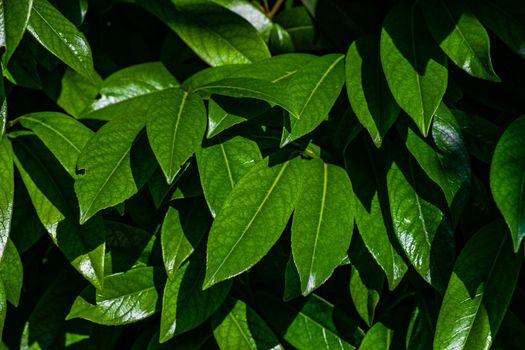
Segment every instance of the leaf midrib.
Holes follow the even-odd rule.
[[[34,122],[43,126],[57,134],[59,136],[75,149],[75,150],[79,155],[82,151],[74,144],[62,133],[50,125],[41,121],[40,120],[29,117],[21,117],[20,119],[25,120],[23,119],[28,120]]]
[[[173,173],[173,161],[175,150],[175,145],[177,138],[178,129],[179,125],[188,95],[188,92],[184,91],[177,115],[177,117],[174,129],[170,152],[169,157],[169,163],[167,175],[168,179],[167,179],[170,184],[173,180],[175,175]]]

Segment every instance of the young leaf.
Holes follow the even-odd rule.
[[[77,72],[85,76],[93,81],[97,81],[99,78],[93,67],[93,61],[89,45],[83,34],[66,18],[54,7],[46,0],[33,0],[33,4],[27,29],[36,40],[49,51]]]
[[[13,157],[13,153],[11,144],[9,140],[6,136],[0,136],[0,217],[0,258],[2,257],[7,243],[11,227],[11,223],[13,211],[14,191],[14,180]]]
[[[7,300],[15,306],[18,306],[23,282],[23,266],[16,247],[10,239],[7,243],[4,254],[0,259],[0,284],[3,284]]]
[[[330,54],[315,59],[310,62],[299,70],[290,80],[286,87],[287,90],[294,102],[294,108],[291,115],[297,118],[291,120],[290,130],[284,129],[281,147],[305,135],[316,128],[320,123],[328,117],[328,114],[340,93],[344,83],[344,55]]]
[[[439,48],[433,44],[432,39],[426,29],[417,6],[404,3],[394,7],[384,20],[382,31],[380,53],[382,66],[389,86],[396,101],[399,105],[415,122],[422,134],[426,136],[429,130],[434,112],[436,111],[446,90],[448,73],[447,71],[446,58]]]
[[[157,16],[179,35],[184,42],[204,61],[212,66],[218,66],[226,64],[243,63],[249,63],[259,61],[270,56],[269,51],[262,37],[253,26],[243,18],[211,2],[200,2],[174,1],[175,5],[166,0],[134,0],[138,3]]]
[[[214,284],[237,275],[247,270],[258,262],[270,249],[281,235],[289,219],[292,212],[301,187],[301,177],[302,161],[296,158],[273,166],[266,157],[252,168],[237,184],[233,190],[228,196],[223,206],[214,221],[209,235],[206,274],[203,288],[208,288]]]
[[[131,170],[130,155],[132,143],[145,124],[143,116],[132,115],[122,117],[111,121],[104,125],[88,142],[83,149],[78,159],[77,169],[84,173],[76,177],[75,188],[80,208],[80,224],[84,223],[99,211],[123,202],[137,192],[137,187]]]
[[[181,205],[178,210],[170,206],[163,222],[161,232],[162,252],[165,267],[169,278],[173,278],[179,268],[182,264],[192,253],[208,230],[211,224],[210,216],[206,208],[202,204],[202,200],[190,200],[191,204],[184,206]]]
[[[80,114],[80,118],[93,119],[111,120],[127,114],[134,113],[136,109],[142,110],[151,100],[153,95],[166,89],[180,87],[177,81],[165,67],[162,63],[157,62],[134,65],[118,71],[106,78],[101,85],[99,93],[100,97],[89,104]]]
[[[272,331],[255,311],[250,307],[240,300],[229,299],[212,318],[213,332],[215,339],[221,349],[247,349],[251,350],[264,349],[269,349],[282,350],[283,348]]]
[[[4,67],[6,67],[10,59],[21,40],[28,24],[30,16],[33,0],[3,0],[2,8],[0,11],[0,26],[3,32],[0,36],[0,47],[5,47],[5,53],[3,54],[2,61]]]
[[[421,181],[421,175],[416,174],[411,158],[406,164],[393,163],[387,175],[388,189],[393,226],[397,237],[408,258],[418,273],[430,284],[440,291],[444,288],[452,267],[455,251],[455,242],[453,238],[453,232],[447,217],[436,205],[421,197],[420,193],[425,183]]]
[[[84,293],[77,297],[66,319],[81,318],[98,324],[107,325],[122,325],[138,321],[146,318],[154,314],[159,308],[159,294],[158,290],[161,286],[163,281],[163,275],[160,269],[152,267],[135,268],[123,273],[118,273],[104,277],[104,289],[96,292],[95,305],[85,299]]]
[[[498,142],[492,160],[490,174],[490,185],[494,200],[499,209],[502,213],[510,229],[514,246],[514,251],[518,250],[525,235],[525,157],[524,153],[525,149],[525,140],[523,137],[525,130],[525,117],[520,117],[511,124],[505,131]]]
[[[476,17],[465,11],[464,1],[446,0],[431,0],[422,2],[425,17],[429,30],[434,38],[441,48],[456,65],[472,76],[493,81],[501,81],[493,69],[490,54],[490,42],[488,34]]]
[[[458,257],[443,300],[437,323],[434,344],[434,349],[469,349],[473,348],[488,349],[492,343],[505,314],[515,287],[520,269],[523,253],[515,254],[512,250],[512,243],[502,224],[494,223],[485,227],[470,239]]]
[[[32,130],[60,162],[72,177],[76,177],[76,166],[77,160],[82,150],[94,133],[88,128],[75,119],[61,113],[55,112],[40,112],[24,115],[18,119],[23,126]]]
[[[358,350],[367,350],[384,349],[388,350],[391,344],[393,333],[393,331],[385,326],[381,323],[376,323],[366,334]]]
[[[201,148],[197,155],[197,161],[199,168],[200,178],[205,197],[213,217],[215,217],[222,207],[229,193],[234,189],[235,185],[256,163],[262,159],[260,151],[256,143],[250,140],[238,136],[224,142],[219,138],[217,144],[207,147]]]
[[[336,166],[327,164],[320,160],[303,161],[303,185],[295,209],[292,227],[292,250],[294,261],[298,271],[303,295],[307,295],[322,284],[328,279],[347,253],[352,236],[354,216],[352,185],[344,169]]]
[[[381,146],[382,140],[388,130],[394,123],[399,113],[399,108],[392,96],[382,70],[379,53],[379,43],[376,37],[369,36],[361,38],[352,43],[347,53],[345,66],[346,72],[346,80],[347,92],[350,103],[361,124],[367,129],[374,143],[377,147]]]
[[[168,279],[164,291],[160,330],[160,341],[164,342],[170,339],[175,335],[193,329],[202,323],[212,315],[220,306],[226,298],[231,287],[232,281],[226,281],[203,291],[202,288],[205,272],[205,267],[204,250],[200,250],[184,265],[178,270],[173,279]]]

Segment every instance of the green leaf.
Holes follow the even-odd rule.
[[[140,113],[144,113],[144,105],[148,105],[155,94],[166,89],[180,87],[177,81],[165,67],[161,62],[152,62],[131,66],[118,71],[104,80],[100,87],[99,98],[91,102],[80,114],[80,118],[110,120],[126,115]]]
[[[469,188],[471,174],[470,161],[463,140],[460,128],[452,114],[444,104],[441,104],[434,116],[434,121],[431,128],[431,140],[427,141],[418,136],[417,132],[408,129],[405,140],[408,149],[428,176],[442,189],[449,207],[454,209],[461,208],[461,205],[466,199],[463,192]],[[453,210],[453,214],[459,214],[457,211]]]
[[[204,61],[212,66],[237,63],[247,63],[259,61],[270,56],[269,51],[262,37],[252,25],[240,16],[212,2],[202,2],[175,1],[176,5],[171,4],[168,0],[135,0],[162,20],[169,27],[176,32],[185,43]]]
[[[515,255],[512,251],[512,243],[502,225],[498,223],[494,223],[485,227],[469,240],[458,257],[443,300],[437,323],[434,344],[434,349],[489,349],[505,314],[514,290],[520,269],[523,252]]]
[[[206,110],[204,104],[199,96],[179,89],[170,89],[152,102],[148,110],[147,123],[147,132],[149,141],[155,155],[166,177],[167,182],[171,184],[183,163],[197,150],[200,145],[206,129]]]
[[[77,169],[83,173],[76,178],[75,189],[78,198],[80,209],[80,223],[83,224],[100,210],[116,205],[131,197],[137,190],[130,163],[130,153],[133,141],[146,124],[144,118],[134,115],[118,118],[107,123],[87,142],[78,159]]]
[[[16,307],[18,305],[23,282],[23,266],[16,247],[10,239],[7,243],[3,256],[0,259],[0,284],[3,284],[7,300]]]
[[[202,70],[188,78],[183,84],[184,88],[191,91],[208,84],[225,79],[242,78],[251,78],[264,80],[275,83],[284,84],[305,65],[316,59],[316,56],[302,53],[293,53],[274,56],[252,64],[232,64],[209,68]]]
[[[163,281],[163,275],[161,269],[152,267],[140,267],[122,273],[118,273],[104,277],[104,289],[96,292],[94,305],[83,294],[88,292],[86,291],[77,297],[66,319],[81,318],[98,324],[107,325],[124,325],[144,319],[154,314],[160,307],[158,290],[161,286]]]
[[[409,268],[404,260],[403,255],[391,226],[390,219],[390,214],[385,204],[387,196],[382,182],[386,174],[380,170],[374,160],[377,156],[361,150],[355,152],[348,152],[346,158],[346,167],[353,185],[355,202],[355,217],[360,236],[370,253],[386,275],[390,290],[395,289]]]
[[[2,282],[0,280],[0,334],[2,334],[4,326],[7,310],[7,304],[6,293],[5,288]]]
[[[346,71],[346,80],[347,92],[350,103],[361,124],[366,128],[377,147],[381,146],[382,140],[389,129],[394,123],[399,113],[399,109],[388,87],[381,65],[379,51],[379,43],[376,37],[369,36],[361,38],[353,42],[348,50],[345,67]]]
[[[300,277],[302,294],[307,295],[326,281],[347,254],[352,235],[354,218],[353,195],[352,186],[345,170],[317,159],[302,163],[303,185],[295,209],[292,227],[292,253]]]
[[[74,70],[93,81],[97,81],[98,76],[93,67],[93,61],[89,45],[83,34],[66,18],[54,7],[46,0],[34,0],[27,29],[36,40],[49,51]]]
[[[81,113],[96,97],[99,90],[98,84],[95,83],[80,74],[69,68],[68,68],[62,77],[60,94],[56,102],[60,107],[73,116],[78,117]]]
[[[525,326],[520,320],[512,311],[508,310],[503,320],[494,342],[492,349],[498,350],[511,349],[517,349],[525,347],[525,340],[519,334],[524,334],[525,330]]]
[[[179,268],[182,264],[192,253],[207,232],[211,224],[210,216],[203,204],[201,200],[190,200],[191,204],[181,205],[178,210],[170,206],[162,224],[161,235],[162,249],[164,264],[169,277],[173,278]]]
[[[197,155],[197,161],[199,169],[200,178],[205,197],[213,217],[215,217],[222,207],[229,193],[234,189],[235,185],[256,163],[262,159],[260,151],[256,143],[250,140],[238,136],[223,142],[219,137],[218,143],[208,147],[201,148]]]
[[[525,28],[523,25],[523,18],[525,18],[525,12],[520,0],[472,0],[468,1],[469,9],[472,9],[477,18],[493,32],[512,49],[518,53],[522,58],[525,58]]]
[[[304,305],[291,304],[293,305],[285,304],[273,297],[266,295],[260,296],[260,309],[262,314],[276,332],[280,335],[290,344],[294,347],[300,349],[356,349],[340,336],[335,322],[337,319],[337,313],[333,305],[316,295],[311,294]],[[348,337],[351,334],[345,333]]]
[[[299,117],[294,112],[294,105],[291,96],[287,90],[279,85],[265,80],[252,78],[229,78],[210,83],[202,86],[194,90],[196,92],[200,91],[210,95],[214,94],[239,98],[251,98],[265,101],[273,105],[277,105],[290,112],[295,117]]]
[[[428,28],[434,38],[441,48],[456,65],[472,76],[492,81],[501,81],[493,69],[490,54],[490,42],[488,34],[482,25],[474,15],[466,12],[464,2],[460,1],[440,0],[431,0],[423,2],[423,7],[425,18],[428,24]]]
[[[265,158],[252,168],[237,184],[233,190],[228,196],[223,206],[214,221],[208,239],[208,249],[206,273],[204,288],[208,288],[214,284],[237,275],[247,270],[258,262],[270,249],[281,235],[289,219],[292,212],[301,187],[301,160],[297,158],[271,166],[269,158]]]
[[[30,16],[33,0],[3,0],[2,7],[0,10],[0,25],[2,33],[0,36],[0,47],[5,47],[5,53],[3,54],[2,61],[4,67],[6,67],[10,59],[21,40],[28,24]]]
[[[23,126],[32,130],[60,162],[72,177],[76,177],[76,166],[77,160],[82,150],[94,133],[88,128],[75,119],[61,113],[55,112],[40,112],[24,115],[18,119]]]
[[[205,270],[205,263],[204,250],[202,249],[189,259],[189,262],[184,265],[178,270],[173,279],[168,279],[164,291],[160,331],[160,341],[164,342],[170,339],[175,335],[188,331],[198,326],[211,316],[220,306],[226,298],[232,285],[231,281],[226,281],[216,285],[206,290],[202,290],[202,284],[204,280]]]
[[[390,166],[387,177],[388,189],[393,226],[397,237],[407,257],[416,270],[425,280],[439,291],[443,290],[449,277],[454,259],[455,249],[455,242],[453,238],[453,231],[445,214],[434,204],[427,197],[423,197],[425,184],[422,180],[421,175],[417,174],[410,158],[405,164],[398,160]]]
[[[13,213],[14,189],[13,153],[11,143],[6,136],[0,136],[0,183],[2,184],[0,187],[0,258],[2,257],[7,243],[11,228],[11,222]]]
[[[438,107],[446,90],[448,76],[446,58],[436,45],[434,46],[416,5],[400,4],[393,8],[384,21],[382,31],[380,53],[382,66],[389,86],[396,101],[399,105],[414,121],[424,136],[428,133],[434,113]]]
[[[518,250],[525,235],[525,141],[523,137],[525,130],[525,117],[520,117],[511,124],[505,131],[498,142],[492,160],[490,171],[490,187],[497,206],[503,215],[510,229],[514,246],[514,251]]]
[[[344,83],[344,56],[337,54],[330,54],[314,59],[299,70],[290,80],[286,87],[287,90],[294,102],[294,108],[291,115],[297,117],[297,120],[293,119],[289,130],[285,129],[283,133],[283,138],[281,142],[281,147],[305,135],[316,128],[322,121],[326,119],[336,100],[340,93]]]
[[[406,349],[422,350],[431,349],[434,335],[434,320],[431,314],[430,316],[425,308],[421,308],[417,306],[412,314],[407,332],[406,343]]]
[[[255,311],[250,307],[240,300],[233,299],[229,299],[212,318],[213,333],[216,341],[221,349],[248,349],[252,350],[263,349],[269,349],[282,350],[283,348],[272,331]]]
[[[208,102],[208,122],[207,133],[206,137],[209,139],[217,135],[223,131],[247,120],[247,118],[229,112],[224,109],[215,100],[210,98]],[[254,104],[252,100],[238,100],[237,103],[237,107],[241,108],[243,105],[248,107]],[[262,104],[266,104],[265,103],[261,101]]]
[[[17,137],[14,143],[15,156],[14,161],[41,222],[48,232],[53,241],[77,270],[91,283],[97,288],[101,288],[104,271],[104,253],[105,249],[104,234],[104,226],[100,217],[96,217],[82,226],[78,224],[76,211],[77,205],[74,195],[72,181],[53,157],[45,151],[45,147],[31,136]]]
[[[366,334],[358,350],[388,350],[391,344],[393,333],[393,331],[385,326],[381,323],[376,323]]]

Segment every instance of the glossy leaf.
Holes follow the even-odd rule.
[[[323,120],[327,118],[330,111],[339,95],[344,83],[344,56],[335,54],[323,56],[311,61],[297,72],[290,80],[286,87],[294,102],[294,108],[291,114],[297,118],[290,121],[290,130],[284,129],[281,145],[283,146],[310,132],[318,126]]]
[[[253,309],[240,300],[230,299],[221,307],[220,311],[212,317],[213,333],[216,341],[221,349],[249,349],[253,350],[260,349],[274,349],[276,350],[283,349],[278,340],[269,327]]]
[[[219,137],[217,144],[207,147],[203,147],[197,154],[197,160],[199,167],[199,171],[201,182],[206,200],[213,216],[215,217],[222,207],[230,192],[234,189],[235,185],[256,163],[262,159],[259,148],[255,142],[240,137],[236,137],[223,142]]]
[[[0,138],[0,183],[2,184],[0,187],[0,259],[3,254],[8,241],[9,234],[11,229],[11,222],[13,213],[14,189],[13,153],[11,144],[9,140],[5,135]]]
[[[159,292],[158,291],[162,284],[162,275],[159,269],[151,267],[143,267],[132,269],[123,273],[118,273],[104,277],[104,290],[97,290],[94,305],[82,295],[77,297],[66,319],[80,318],[85,319],[98,324],[107,325],[121,325],[144,319],[154,314],[158,309]]]
[[[388,87],[381,65],[379,53],[379,43],[377,37],[365,37],[353,42],[348,51],[345,64],[346,74],[346,82],[347,92],[350,103],[360,122],[367,130],[371,137],[377,147],[381,146],[382,140],[386,133],[395,121],[399,113],[399,109]]]
[[[38,150],[41,144],[28,137],[18,137],[14,145],[15,155],[15,163],[41,222],[48,232],[53,241],[77,270],[91,283],[98,288],[102,287],[104,270],[104,253],[105,249],[104,234],[104,226],[100,217],[95,217],[84,225],[80,226],[74,209],[77,205],[73,192],[73,184],[69,177],[50,155]]]
[[[136,110],[143,111],[145,106],[149,103],[155,93],[171,88],[175,88],[180,85],[161,62],[152,62],[131,66],[118,71],[106,78],[101,85],[99,92],[100,96],[90,103],[80,114],[80,118],[110,120],[115,119],[124,115],[135,114]]]
[[[303,185],[295,208],[292,229],[292,250],[294,261],[298,271],[303,295],[307,295],[324,283],[328,279],[347,253],[352,236],[354,216],[352,185],[344,169],[325,163],[320,160],[313,160],[303,163]]]
[[[495,223],[483,228],[469,241],[460,254],[456,263],[445,294],[437,323],[434,341],[434,349],[466,349],[471,348],[488,349],[490,346],[507,310],[516,282],[524,253],[516,254],[512,252],[512,243],[502,225]]]
[[[525,129],[525,117],[521,117],[515,121],[507,128],[498,142],[492,159],[490,177],[490,187],[496,203],[499,209],[502,213],[510,229],[514,246],[514,250],[517,251],[525,235],[525,158],[523,154],[525,144],[522,136]]]
[[[397,103],[414,121],[423,135],[427,135],[430,127],[433,115],[439,105],[447,87],[447,69],[446,58],[437,46],[434,46],[416,5],[400,4],[392,9],[385,19],[382,30],[380,52],[382,65],[388,84]]]
[[[5,52],[3,55],[2,60],[4,67],[6,66],[20,42],[25,31],[30,17],[33,0],[4,0],[2,4],[2,8],[0,11],[0,18],[2,35],[0,35],[0,47],[5,47]]]
[[[24,115],[18,119],[23,126],[33,131],[60,162],[72,177],[76,177],[76,166],[77,160],[82,150],[94,133],[88,128],[76,120],[66,115],[55,112],[42,112]]]
[[[54,7],[46,0],[33,0],[33,4],[27,28],[30,33],[40,44],[74,70],[94,81],[98,78],[97,74],[94,70],[91,50],[87,41],[82,33],[66,18]]]
[[[10,239],[7,243],[3,256],[0,259],[0,284],[2,284],[8,301],[15,306],[18,306],[23,282],[23,269],[22,262],[16,247]]]
[[[133,141],[145,125],[145,119],[138,116],[124,116],[106,124],[90,139],[83,149],[78,159],[77,168],[81,173],[75,181],[75,191],[78,198],[80,209],[80,224],[84,223],[99,211],[106,208],[120,203],[127,199],[137,192],[137,188],[130,165],[130,153]]]
[[[201,200],[193,200],[190,206],[177,209],[170,207],[167,212],[162,225],[161,236],[164,265],[170,278],[174,277],[178,269],[182,264],[192,253],[207,232],[211,224],[209,213],[204,209],[203,211]]]
[[[209,287],[216,283],[240,274],[254,265],[266,254],[281,235],[290,217],[301,187],[301,160],[296,158],[276,165],[270,165],[268,157],[253,167],[237,184],[226,200],[212,225],[208,240],[208,248],[206,272],[204,287]]]
[[[179,35],[184,42],[203,60],[211,66],[219,66],[224,64],[241,63],[247,63],[259,61],[270,56],[268,49],[261,35],[243,18],[211,2],[200,2],[174,1],[179,6],[174,6],[167,0],[158,1],[148,0],[135,0],[157,16]]]
[[[69,114],[73,116],[78,117],[81,113],[96,97],[99,91],[99,82],[95,83],[94,82],[73,70],[68,68],[64,74],[61,81],[61,90],[56,103]]]
[[[199,251],[184,265],[179,269],[173,279],[168,280],[164,289],[164,294],[160,330],[160,341],[164,342],[172,338],[174,335],[182,333],[195,328],[211,316],[220,306],[226,298],[231,286],[231,281],[226,281],[202,291],[202,284],[204,280],[205,268],[204,251]]]
[[[437,206],[420,195],[424,183],[420,179],[415,172],[413,161],[409,159],[406,164],[393,163],[387,175],[388,188],[392,220],[395,233],[407,257],[416,270],[426,281],[439,290],[443,289],[451,271],[455,250],[455,244],[453,238],[453,232],[447,217]]]
[[[434,38],[441,48],[456,65],[472,76],[488,80],[499,81],[499,78],[493,69],[490,54],[490,43],[488,34],[476,17],[465,11],[464,2],[460,1],[440,0],[431,0],[423,2],[423,9],[429,30]]]
[[[389,349],[392,341],[393,331],[391,330],[381,323],[376,323],[366,334],[359,348],[361,350],[370,350]]]

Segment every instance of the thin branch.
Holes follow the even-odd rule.
[[[284,2],[284,0],[277,0],[271,10],[268,14],[269,19],[270,18],[273,18],[276,14]]]

